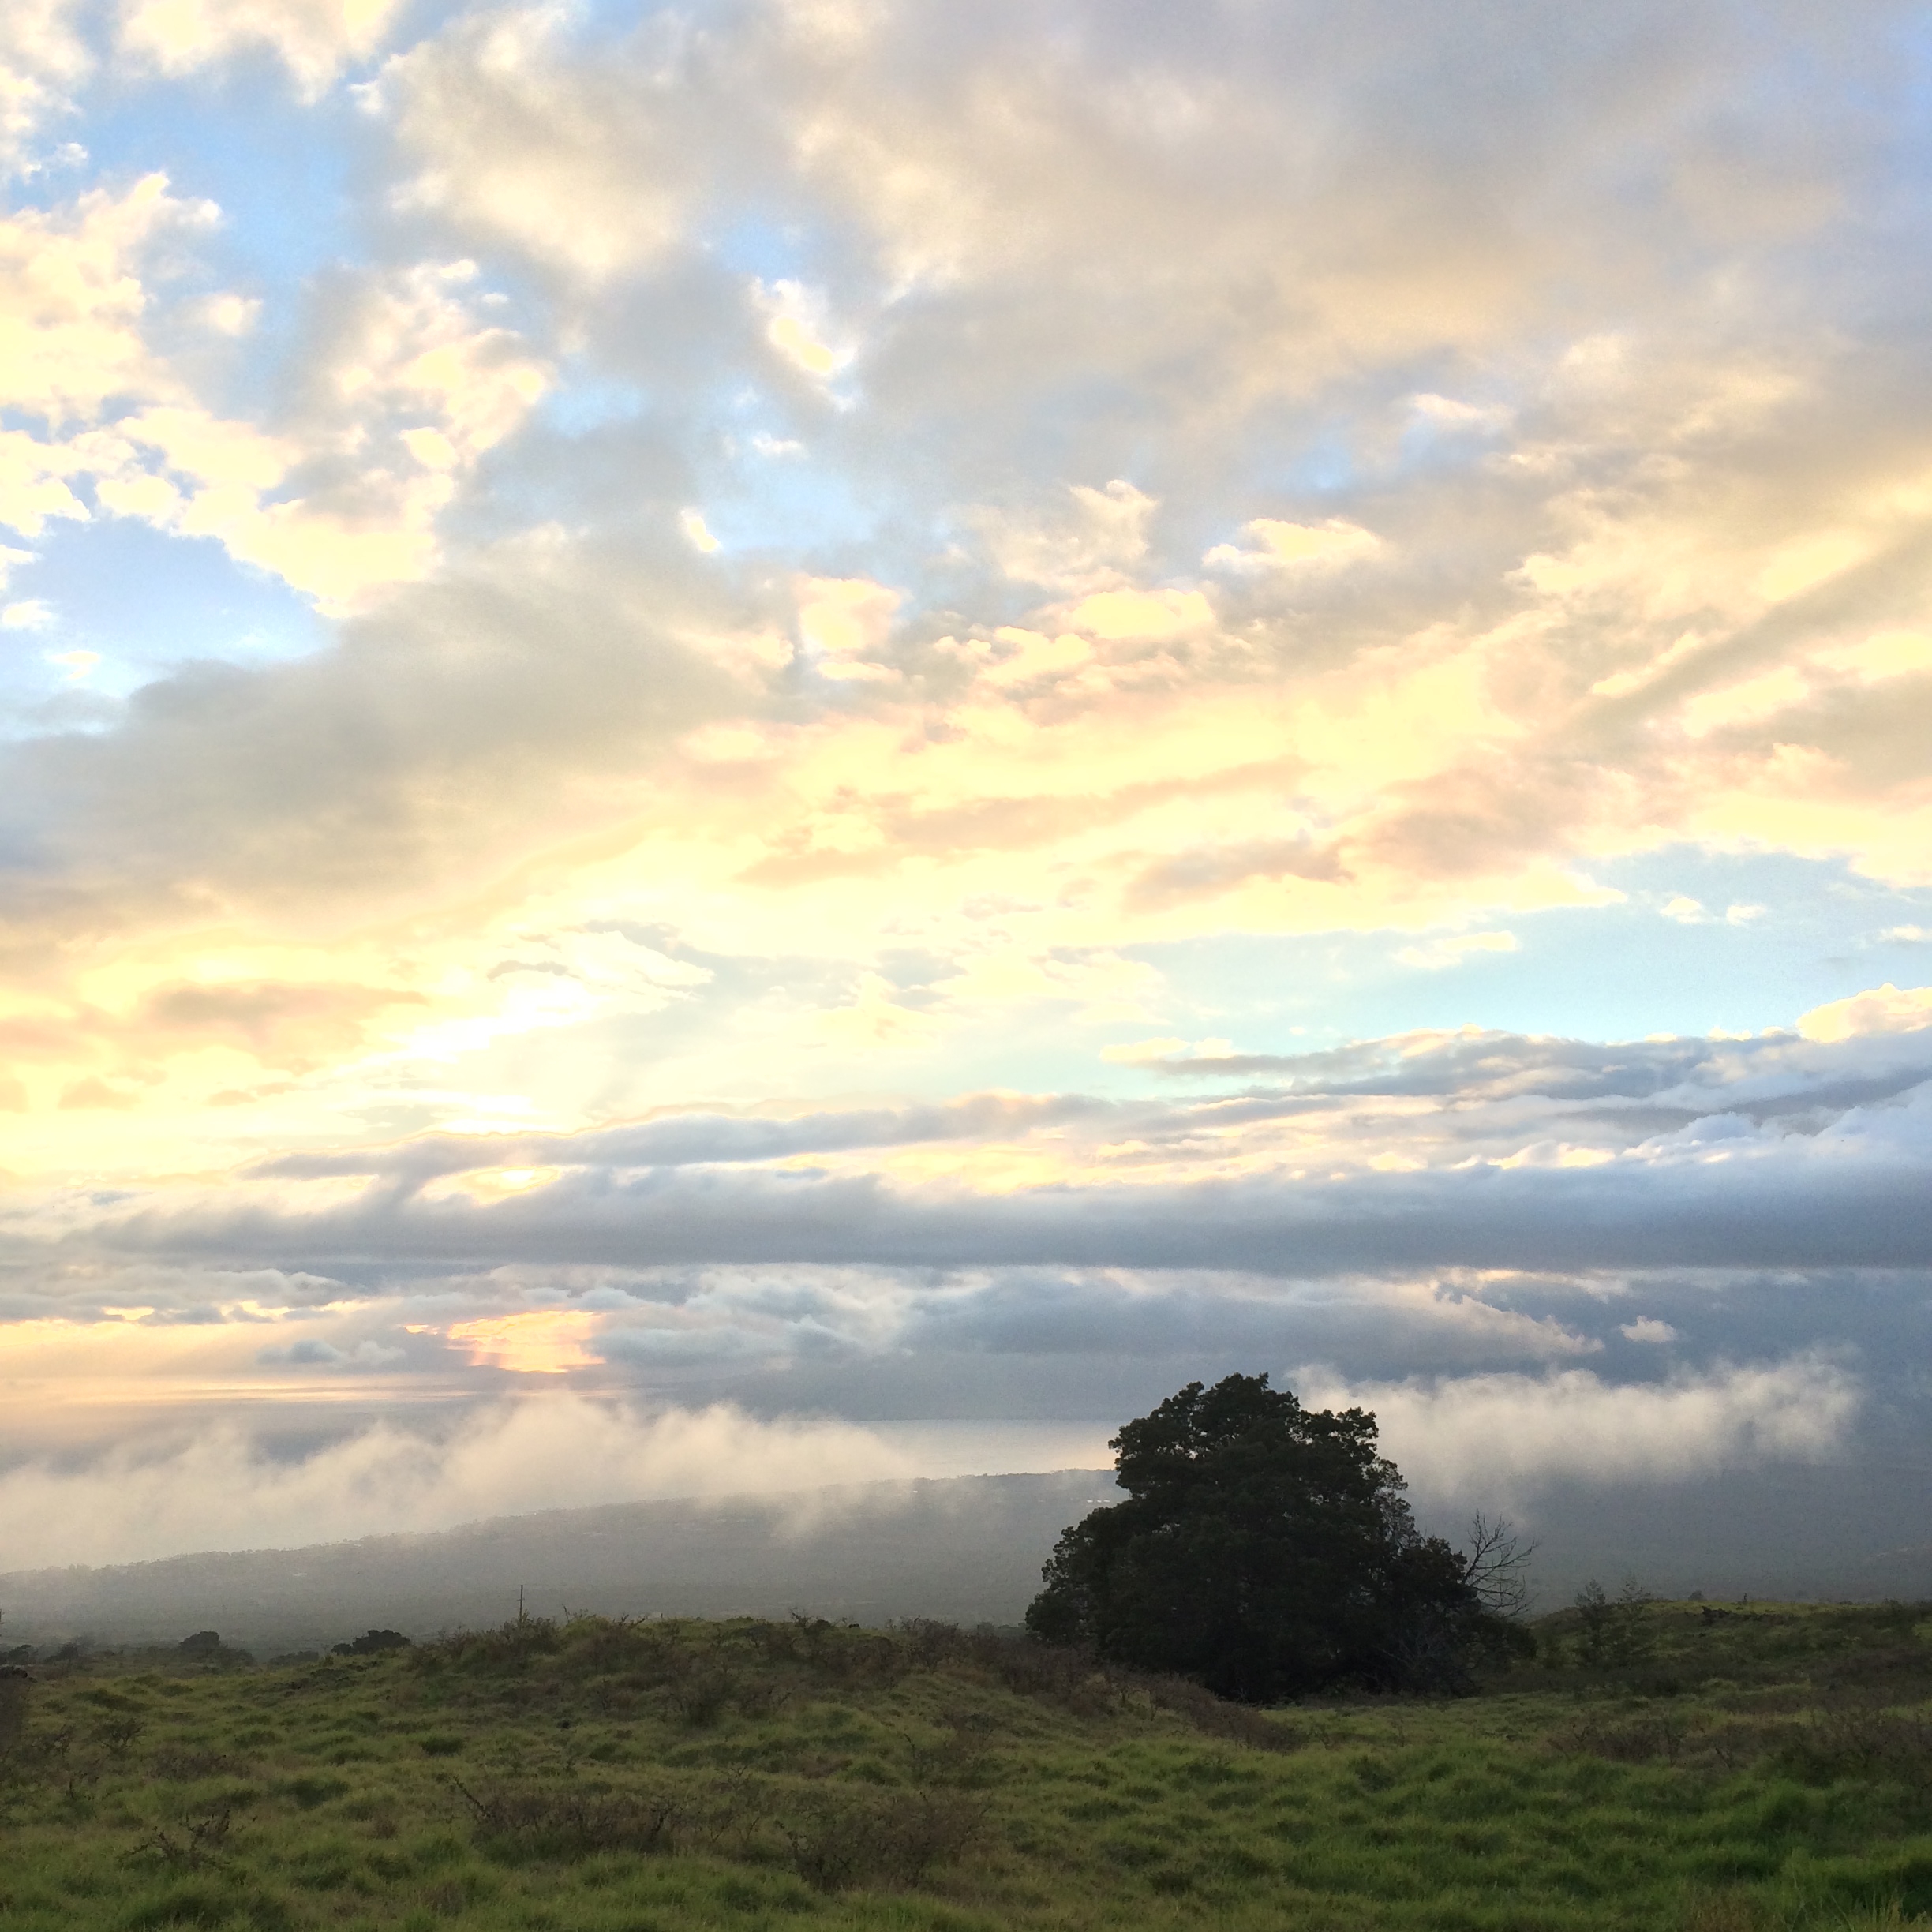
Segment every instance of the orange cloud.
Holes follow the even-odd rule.
[[[467,1345],[473,1365],[486,1365],[525,1374],[556,1374],[595,1364],[583,1345],[602,1326],[601,1316],[582,1310],[538,1309],[512,1315],[458,1323],[446,1331],[449,1339]]]

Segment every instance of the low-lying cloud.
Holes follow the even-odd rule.
[[[727,1405],[646,1413],[622,1405],[562,1395],[488,1406],[447,1428],[379,1422],[294,1461],[276,1460],[239,1426],[211,1426],[168,1445],[120,1447],[79,1468],[39,1458],[0,1473],[0,1522],[6,1524],[3,1564],[9,1569],[138,1561],[189,1552],[287,1547],[381,1534],[437,1530],[480,1518],[547,1509],[664,1498],[786,1493],[913,1473],[910,1460],[864,1428],[829,1420],[758,1421]]]
[[[1537,1492],[1558,1481],[1607,1485],[1678,1481],[1768,1463],[1822,1461],[1843,1451],[1865,1398],[1858,1379],[1827,1359],[1808,1357],[1640,1385],[1615,1385],[1582,1368],[1538,1377],[1507,1373],[1429,1383],[1347,1386],[1311,1374],[1297,1391],[1316,1406],[1365,1406],[1378,1416],[1383,1450],[1404,1472],[1419,1501],[1436,1504],[1465,1499],[1533,1515]]]

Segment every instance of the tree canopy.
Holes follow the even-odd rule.
[[[1386,1689],[1455,1689],[1475,1650],[1508,1642],[1494,1581],[1507,1526],[1480,1524],[1476,1558],[1416,1528],[1399,1470],[1378,1452],[1376,1417],[1364,1410],[1309,1410],[1262,1374],[1189,1384],[1112,1438],[1125,1502],[1095,1510],[1060,1537],[1025,1620],[1037,1636],[1088,1646],[1112,1661],[1189,1676],[1228,1698],[1265,1703],[1345,1684]]]

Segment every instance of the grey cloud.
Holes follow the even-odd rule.
[[[1165,1058],[1148,1064],[1168,1076],[1198,1078],[1271,1075],[1280,1092],[1305,1098],[1452,1097],[1463,1104],[1530,1098],[1563,1102],[1643,1102],[1687,1121],[1711,1114],[1735,1114],[1762,1120],[1807,1107],[1840,1112],[1897,1095],[1932,1077],[1932,1028],[1823,1044],[1780,1032],[1739,1041],[1685,1039],[1607,1043],[1474,1030],[1361,1042],[1324,1051],[1294,1055],[1222,1054]],[[1235,1105],[1267,1106],[1265,1096]]]
[[[1600,1165],[1488,1164],[1295,1181],[1274,1176],[1125,1185],[1066,1184],[990,1196],[893,1187],[881,1178],[710,1170],[570,1170],[550,1185],[489,1207],[373,1189],[354,1202],[303,1213],[250,1204],[170,1211],[148,1206],[100,1215],[80,1240],[106,1252],[212,1256],[325,1271],[347,1263],[808,1261],[920,1266],[1046,1264],[1239,1269],[1295,1276],[1421,1267],[1912,1267],[1932,1264],[1932,1219],[1924,1211],[1923,1165],[1932,1137],[1932,1106],[1923,1087],[1900,1102],[1851,1110],[1817,1132],[1755,1129],[1719,1148],[1698,1125]]]
[[[695,1114],[575,1134],[474,1136],[431,1136],[371,1150],[276,1156],[247,1170],[255,1177],[300,1178],[364,1174],[388,1176],[418,1185],[437,1176],[485,1167],[561,1164],[610,1170],[762,1162],[795,1155],[964,1139],[1082,1120],[1112,1111],[1107,1103],[1075,1096],[1038,1099],[987,1094],[930,1106],[777,1118]]]
[[[405,1361],[407,1352],[403,1348],[365,1339],[345,1349],[316,1338],[305,1338],[290,1344],[271,1346],[260,1350],[255,1359],[264,1365],[372,1371],[392,1367]]]
[[[562,576],[541,556],[502,554],[440,584],[411,591],[314,658],[263,668],[192,665],[134,693],[115,732],[36,739],[0,748],[0,850],[14,854],[4,878],[15,922],[14,965],[30,975],[35,934],[43,921],[125,919],[221,901],[353,898],[361,904],[456,878],[481,844],[499,865],[507,849],[538,842],[581,802],[557,773],[614,775],[710,717],[743,714],[746,693],[699,644],[749,622],[754,612],[668,549],[659,558],[578,557]]]
[[[354,1291],[344,1282],[324,1275],[268,1267],[128,1260],[56,1259],[15,1251],[0,1257],[0,1323],[55,1320],[82,1324],[127,1317],[129,1311],[151,1308],[152,1320],[198,1319],[197,1311],[225,1310],[219,1320],[253,1320],[245,1305],[253,1304],[285,1311],[315,1309],[349,1298]]]

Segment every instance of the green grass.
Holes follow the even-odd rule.
[[[1093,1673],[1062,1653],[923,1625],[888,1634],[803,1623],[529,1623],[390,1654],[271,1668],[130,1656],[37,1666],[22,1728],[0,1709],[0,1932],[124,1932],[176,1927],[674,1932],[706,1926],[989,1932],[1010,1927],[1403,1928],[1494,1932],[1638,1926],[1709,1932],[1906,1926],[1932,1911],[1932,1634],[1923,1608],[1657,1604],[1643,1614],[1646,1656],[1610,1673],[1578,1668],[1574,1619],[1544,1619],[1537,1663],[1457,1702],[1339,1702],[1260,1715],[1163,1680]]]

